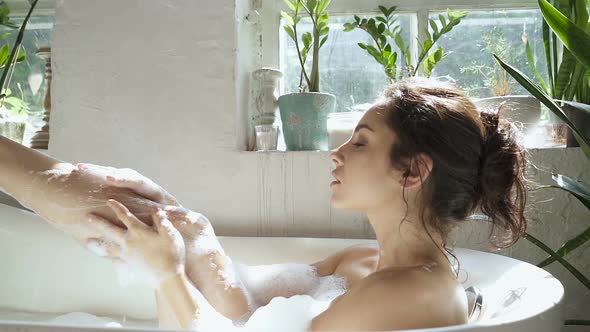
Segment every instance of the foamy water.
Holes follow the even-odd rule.
[[[318,277],[313,267],[306,264],[279,264],[260,266],[248,266],[234,262],[235,268],[243,282],[256,300],[270,300],[267,305],[259,307],[241,327],[234,326],[232,322],[217,312],[195,288],[193,295],[199,304],[201,315],[194,325],[194,329],[201,331],[246,331],[258,332],[271,331],[300,332],[307,331],[312,319],[327,309],[334,299],[345,292],[345,279],[336,276]],[[99,317],[86,313],[76,312],[63,315],[46,321],[51,324],[85,326],[118,327],[125,327],[119,321],[105,317]],[[140,283],[151,283],[137,275],[133,276],[130,269],[120,269],[118,273],[126,285],[132,281]],[[280,293],[287,296],[274,296]],[[292,295],[297,293],[305,295]]]

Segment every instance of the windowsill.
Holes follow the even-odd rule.
[[[314,155],[330,154],[332,151],[309,150],[307,151],[291,151],[273,150],[270,151],[240,151],[238,152],[245,153],[271,154],[299,154],[306,155],[304,154]],[[554,146],[528,147],[526,149],[529,151],[537,151],[541,150],[546,151],[552,150],[573,149],[580,149],[580,147],[567,147],[564,145],[556,145]]]

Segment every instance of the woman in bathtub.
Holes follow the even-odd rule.
[[[496,114],[479,113],[473,103],[458,89],[435,81],[412,79],[392,84],[381,99],[364,114],[350,139],[330,155],[334,166],[331,203],[333,207],[366,212],[377,237],[377,245],[351,247],[311,265],[319,276],[336,275],[346,278],[347,291],[332,302],[329,308],[312,320],[309,330],[392,330],[457,325],[467,322],[467,299],[447,254],[452,255],[446,244],[448,233],[478,208],[491,218],[492,224],[506,230],[507,240],[497,246],[510,246],[524,234],[526,222],[523,212],[526,201],[524,172],[526,161],[525,152],[516,141],[510,124],[499,121]],[[117,260],[130,261],[141,257],[156,279],[158,307],[161,325],[165,327],[192,327],[199,318],[199,307],[189,289],[194,285],[217,311],[236,322],[243,322],[259,307],[268,303],[273,297],[303,294],[306,290],[276,290],[256,294],[243,285],[215,237],[214,231],[207,218],[182,207],[164,190],[148,179],[133,171],[90,165],[72,165],[60,162],[3,139],[0,145],[2,184],[5,190],[55,225],[72,234],[93,251]]]

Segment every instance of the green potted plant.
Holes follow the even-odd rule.
[[[588,14],[584,0],[575,0],[576,10],[580,15],[573,21],[552,5],[546,0],[538,0],[539,4],[546,26],[546,34],[550,33],[549,29],[565,45],[564,56],[570,60],[569,68],[575,68],[571,75],[575,77],[579,71],[584,77],[576,81],[576,77],[571,78],[575,84],[569,91],[570,96],[588,89],[587,81],[590,70],[590,35],[586,31]],[[585,155],[590,161],[590,140],[577,126],[572,119],[559,104],[559,101],[555,99],[555,94],[564,88],[553,84],[557,82],[565,82],[555,77],[555,71],[549,85],[540,86],[517,69],[506,63],[499,57],[494,55],[501,66],[525,88],[571,129],[572,135],[577,141]],[[537,265],[543,267],[556,261],[563,265],[577,279],[590,291],[590,280],[582,273],[568,262],[564,257],[590,240],[590,226],[576,236],[569,240],[555,252],[540,240],[527,233],[524,237],[546,252],[549,256]],[[590,186],[576,179],[560,174],[553,174],[554,185],[544,186],[564,190],[576,197],[590,212]],[[571,112],[590,112],[590,106],[581,103],[571,102],[563,102],[568,104]],[[590,320],[576,320],[565,320],[565,325],[590,325]],[[557,74],[560,77],[565,69],[561,70],[565,65],[563,61]],[[576,70],[578,64],[583,68]]]
[[[404,41],[401,29],[397,23],[394,14],[396,6],[388,7],[378,6],[382,14],[374,17],[364,18],[354,15],[354,22],[348,22],[344,24],[344,31],[347,32],[356,29],[360,29],[368,33],[374,41],[373,46],[359,42],[358,46],[363,49],[382,65],[385,73],[391,82],[410,76],[416,76],[421,65],[423,66],[424,77],[429,77],[436,66],[447,54],[441,46],[432,51],[437,41],[445,34],[451,31],[469,13],[462,11],[447,11],[447,16],[439,14],[440,28],[435,20],[429,18],[429,24],[433,31],[426,30],[427,38],[423,41],[418,41],[420,51],[416,63],[413,62],[408,41]],[[401,58],[394,49],[394,44],[401,51]],[[397,63],[401,62],[401,68]]]
[[[535,82],[543,92],[558,102],[570,119],[586,138],[590,138],[590,112],[584,111],[575,111],[567,102],[575,101],[579,103],[590,104],[590,87],[586,68],[572,53],[569,49],[562,47],[548,25],[547,21],[543,21],[543,38],[546,64],[548,75],[548,81],[544,80],[536,67],[528,41],[525,40],[526,53],[532,70],[534,74]],[[580,29],[585,30],[588,23],[588,7],[590,3],[581,0],[571,1],[551,0],[548,4],[554,4],[555,8],[566,18],[574,22]],[[579,146],[568,128],[567,146]],[[546,116],[550,122],[558,122],[559,118],[549,112]]]
[[[331,0],[284,0],[290,12],[281,11],[281,15],[285,21],[284,29],[290,38],[294,41],[301,70],[299,86],[299,92],[280,96],[278,100],[284,138],[287,150],[328,150],[327,115],[335,110],[336,100],[334,95],[320,92],[319,57],[319,51],[328,39],[329,31],[329,16],[326,10]],[[297,27],[304,15],[308,16],[312,23],[312,31],[301,34]],[[307,71],[306,64],[311,56],[311,69]]]
[[[522,128],[524,132],[535,128],[540,118],[541,112],[540,102],[534,97],[526,95],[511,95],[512,84],[517,84],[507,72],[492,58],[492,65],[488,65],[485,61],[483,62],[474,61],[470,64],[461,68],[461,72],[468,72],[481,76],[483,80],[484,86],[490,90],[494,96],[474,100],[477,106],[483,110],[490,109],[499,111],[501,117],[522,124]],[[514,62],[517,58],[513,47],[512,49],[502,30],[495,26],[493,29],[482,33],[482,39],[484,46],[481,50],[487,54],[495,54],[503,58]]]
[[[21,143],[24,135],[26,124],[18,114],[25,113],[21,110],[27,110],[27,104],[19,98],[11,95],[12,93],[8,88],[15,64],[25,59],[25,54],[21,49],[22,42],[27,23],[38,1],[39,0],[33,0],[29,11],[21,26],[15,42],[11,50],[8,43],[4,44],[0,49],[0,66],[3,70],[0,79],[0,134]],[[9,15],[10,11],[6,3],[3,1],[0,2],[0,25],[6,26],[10,28],[17,28],[10,20]],[[4,106],[8,104],[12,107],[10,111]],[[6,38],[7,34],[3,34],[2,39]]]

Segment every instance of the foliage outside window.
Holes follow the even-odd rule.
[[[52,16],[31,16],[26,29],[22,46],[25,53],[25,60],[16,64],[9,88],[10,95],[4,104],[6,111],[12,119],[24,121],[27,125],[24,142],[25,146],[33,134],[43,126],[43,102],[47,89],[47,82],[44,77],[46,61],[34,54],[41,47],[50,46],[53,18]],[[0,35],[2,43],[13,45],[19,30],[1,26]],[[11,16],[11,21],[19,28],[25,16]]]
[[[536,9],[492,10],[473,10],[469,8],[462,8],[470,13],[450,32],[441,37],[436,44],[450,54],[432,71],[432,76],[455,82],[466,91],[469,96],[479,98],[508,94],[521,95],[529,93],[506,75],[493,59],[492,52],[505,54],[507,58],[528,74],[529,67],[524,40],[528,40],[532,51],[533,60],[537,62],[537,68],[545,68],[541,32],[541,13]],[[337,96],[337,111],[349,111],[362,109],[379,97],[389,81],[380,64],[364,50],[359,47],[358,42],[370,45],[374,42],[367,32],[356,29],[350,32],[344,33],[344,23],[354,21],[353,13],[348,15],[331,15],[330,30],[330,37],[324,46],[321,61],[322,90]],[[297,64],[292,61],[296,56],[294,46],[290,43],[286,34],[281,27],[279,32],[280,48],[280,68],[284,74],[282,93],[296,92],[299,75]],[[416,37],[411,35],[410,31],[415,29],[416,13],[400,12],[395,15],[405,41]],[[440,27],[440,15],[447,12],[429,12],[429,18],[438,22]],[[304,31],[310,31],[311,23],[303,19],[298,28]],[[376,12],[372,15],[357,15],[362,17],[370,17],[380,13]],[[393,45],[392,50],[401,53],[397,46]],[[541,72],[542,76],[546,77],[547,72]]]

